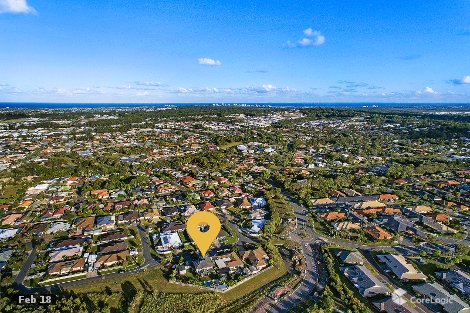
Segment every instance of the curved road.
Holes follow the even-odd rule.
[[[85,278],[73,281],[65,282],[42,287],[28,287],[24,285],[24,280],[31,266],[36,258],[37,254],[33,246],[31,252],[26,261],[23,265],[19,273],[14,280],[13,287],[18,290],[23,294],[42,293],[61,290],[67,287],[78,284],[87,283],[100,280],[139,272],[143,270],[147,267],[151,267],[157,265],[157,262],[151,254],[150,243],[148,236],[144,229],[139,225],[133,225],[138,231],[141,239],[144,261],[139,267],[125,272],[117,272],[98,276]]]
[[[295,307],[299,305],[304,301],[312,296],[315,291],[320,291],[326,286],[326,277],[321,277],[318,273],[326,273],[326,270],[320,271],[324,265],[321,259],[322,255],[319,250],[318,236],[314,232],[312,228],[308,226],[308,222],[305,212],[305,208],[296,202],[297,201],[288,195],[286,197],[293,207],[296,218],[296,229],[289,235],[289,239],[298,243],[301,247],[305,262],[305,269],[301,282],[293,292],[282,298],[279,302],[275,303],[267,296],[264,297],[257,302],[262,306],[257,306],[254,312],[263,312],[282,313],[291,311]],[[298,226],[302,226],[302,229]],[[303,238],[300,236],[302,234]]]

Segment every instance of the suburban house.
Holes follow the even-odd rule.
[[[341,268],[344,274],[358,290],[360,294],[364,297],[373,297],[379,295],[390,295],[390,289],[376,277],[371,273],[369,269],[362,265],[355,265],[353,266],[348,266]]]
[[[413,308],[407,303],[400,304],[393,301],[391,297],[387,297],[387,298],[376,300],[372,302],[375,307],[380,311],[378,312],[395,313],[419,313],[418,311]]]
[[[452,295],[448,292],[438,283],[434,282],[435,283],[425,283],[412,286],[413,290],[421,295],[425,298],[430,299],[434,302],[431,304],[435,307],[436,311],[442,311],[449,313],[470,313],[470,309],[468,304],[463,301],[456,295]]]
[[[48,274],[51,275],[60,275],[69,274],[71,273],[83,271],[85,266],[86,260],[85,258],[78,258],[80,259],[70,260],[64,261],[51,264],[48,268]]]
[[[416,270],[412,264],[408,263],[403,255],[385,254],[387,255],[379,255],[377,256],[381,262],[384,262],[391,271],[401,280],[408,281],[421,280],[425,281],[427,279],[426,275]]]
[[[13,224],[23,216],[23,214],[17,213],[13,213],[6,216],[2,219],[2,221],[1,225],[11,225]]]
[[[441,272],[437,272],[436,275],[441,280],[446,282],[455,289],[459,291],[462,294],[467,296],[470,295],[470,276],[466,273],[460,270],[447,270],[449,271]]]
[[[211,204],[212,203],[207,201],[207,202],[200,203],[199,205],[199,209],[202,211],[214,210],[216,208]]]
[[[384,226],[385,227],[396,232],[410,232],[422,238],[427,238],[428,234],[421,230],[411,221],[403,217],[397,216],[389,216],[386,220]]]
[[[224,209],[233,205],[229,200],[225,199],[221,199],[221,200],[216,201],[216,204],[219,208]]]
[[[172,221],[164,227],[163,231],[166,232],[180,232],[186,230],[186,224],[178,221]]]
[[[66,222],[58,221],[59,222],[55,222],[51,223],[49,228],[46,232],[46,234],[52,234],[61,231],[66,231],[70,228],[70,224]]]
[[[107,231],[113,229],[115,226],[115,216],[113,215],[110,215],[106,216],[101,216],[96,218],[96,226],[104,231]]]
[[[232,252],[227,254],[213,257],[214,260],[221,274],[233,273],[240,269],[244,267],[244,264],[235,252]]]
[[[372,227],[367,227],[365,230],[365,232],[375,239],[378,240],[389,240],[393,238],[393,236],[382,228],[378,226],[370,226]]]
[[[70,208],[65,207],[61,207],[63,208],[60,208],[54,211],[53,216],[52,214],[52,218],[59,218],[63,216],[67,211],[70,211]]]
[[[75,246],[67,249],[58,250],[54,251],[49,254],[50,262],[55,262],[60,261],[64,258],[68,258],[72,257],[81,256],[83,251],[83,247],[79,246]]]
[[[240,253],[241,255],[241,259],[246,262],[248,261],[248,263],[252,265],[257,271],[261,270],[266,267],[268,266],[267,262],[269,258],[266,252],[260,247],[256,248],[258,249],[251,250],[247,250]]]
[[[87,239],[78,237],[79,238],[68,238],[63,240],[51,242],[50,245],[51,248],[56,250],[66,248],[78,246],[85,244],[87,241]]]
[[[356,222],[348,221],[341,221],[336,223],[332,226],[336,229],[335,230],[341,231],[342,230],[358,230],[362,228],[360,223]]]
[[[419,213],[430,213],[432,210],[432,208],[428,206],[423,205],[419,205],[417,206],[416,206],[410,209],[414,212]]]
[[[261,197],[257,198],[250,198],[249,200],[252,206],[254,207],[261,208],[267,205],[267,203],[265,199]]]
[[[142,214],[141,218],[145,220],[150,220],[154,222],[160,221],[159,220],[160,216],[159,215],[159,210],[155,208]]]
[[[104,246],[100,246],[99,252],[101,253],[99,254],[106,254],[120,251],[127,250],[129,249],[127,242],[123,241],[122,242],[118,242],[110,245]]]
[[[109,194],[107,190],[94,190],[89,193],[93,196],[95,196],[99,199],[105,199],[109,198]]]
[[[110,266],[116,264],[121,263],[126,260],[129,255],[130,255],[128,250],[123,250],[125,251],[116,252],[108,254],[98,256],[96,260],[95,267],[108,266]]]
[[[1,270],[7,265],[8,261],[11,257],[13,253],[13,249],[7,248],[0,248],[0,270]]]
[[[129,238],[133,238],[133,236],[130,236],[125,233],[126,232],[121,231],[117,231],[112,233],[106,234],[100,238],[99,243],[100,244],[104,244],[117,241],[121,241]]]
[[[43,236],[44,233],[48,226],[48,224],[46,223],[37,223],[33,225],[26,231],[29,233],[33,235],[35,235],[39,237]]]
[[[86,217],[80,218],[78,219],[75,225],[76,231],[77,229],[76,234],[81,235],[86,235],[88,232],[93,230],[94,229],[95,217],[93,216],[89,216],[91,217]]]
[[[202,193],[201,193],[203,197],[207,198],[211,198],[215,196],[215,193],[213,191],[209,190],[204,190],[206,191],[202,191]]]
[[[9,228],[3,228],[5,229],[0,229],[0,240],[5,240],[14,237],[20,230],[21,229]]]
[[[134,210],[135,211],[130,211],[126,213],[118,215],[118,223],[131,223],[136,222],[138,221],[140,217],[140,213],[138,211]]]
[[[321,217],[328,221],[342,219],[346,217],[345,213],[341,212],[332,211],[334,212],[330,212],[322,213],[320,215]]]
[[[339,261],[343,264],[356,265],[363,265],[364,261],[364,260],[361,254],[357,251],[342,250],[337,253],[337,257]]]
[[[159,234],[159,238],[161,243],[158,247],[159,252],[162,253],[169,252],[170,249],[174,248],[178,248],[183,246],[183,244],[177,232],[165,231],[167,232],[162,232]],[[154,235],[157,239],[156,235]]]
[[[211,273],[214,272],[213,264],[210,257],[209,256],[205,256],[205,257],[200,259],[195,265],[195,269],[196,273],[202,276],[207,276]]]
[[[237,200],[237,204],[239,208],[246,209],[250,209],[252,206],[248,199],[245,197],[243,198],[241,198]]]

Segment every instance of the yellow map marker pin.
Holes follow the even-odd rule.
[[[216,238],[220,231],[221,227],[220,221],[216,215],[212,213],[205,211],[201,211],[191,215],[186,224],[187,226],[187,231],[193,240],[203,256],[204,256],[211,245]],[[208,230],[203,231],[206,226],[208,226]]]

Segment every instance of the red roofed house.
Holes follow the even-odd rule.
[[[193,177],[189,176],[185,176],[181,178],[181,181],[184,183],[188,184],[195,180]]]
[[[59,218],[63,216],[66,212],[70,210],[70,209],[66,207],[63,207],[58,209],[54,212],[52,217],[55,218]]]
[[[228,179],[224,177],[216,177],[216,180],[220,183],[227,183],[228,181]]]
[[[103,189],[99,190],[94,190],[90,192],[90,194],[96,196],[100,199],[104,199],[109,197],[109,194],[107,190]]]
[[[435,214],[430,214],[429,216],[434,220],[438,222],[448,222],[449,220],[449,215],[441,213],[437,213]]]
[[[230,189],[229,190],[234,193],[241,193],[243,192],[240,186],[232,186],[228,188]]]
[[[398,196],[393,194],[382,194],[379,196],[379,200],[382,201],[393,201],[398,199]]]
[[[372,226],[365,229],[366,233],[367,233],[375,239],[380,240],[389,240],[393,238],[393,236],[380,227],[378,226]]]
[[[199,205],[199,209],[203,211],[213,210],[215,209],[214,206],[210,203],[212,202],[207,201],[207,202],[200,203]]]
[[[215,196],[214,192],[210,190],[206,190],[202,192],[202,195],[206,198],[210,198]]]
[[[336,212],[336,211],[334,212],[329,212],[320,214],[321,217],[329,221],[334,220],[342,219],[345,218],[345,213],[341,212]]]
[[[388,215],[395,214],[400,214],[402,213],[400,209],[399,208],[395,208],[387,207],[388,208],[384,208],[383,211],[384,214],[390,214]]]

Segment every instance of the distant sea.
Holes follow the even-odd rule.
[[[362,102],[354,103],[27,103],[5,102],[0,102],[0,108],[16,108],[45,109],[82,108],[129,108],[152,107],[162,108],[167,107],[207,106],[227,106],[250,107],[294,107],[298,108],[305,107],[360,108],[420,108],[424,109],[449,108],[461,108],[470,109],[470,103],[366,103]]]

